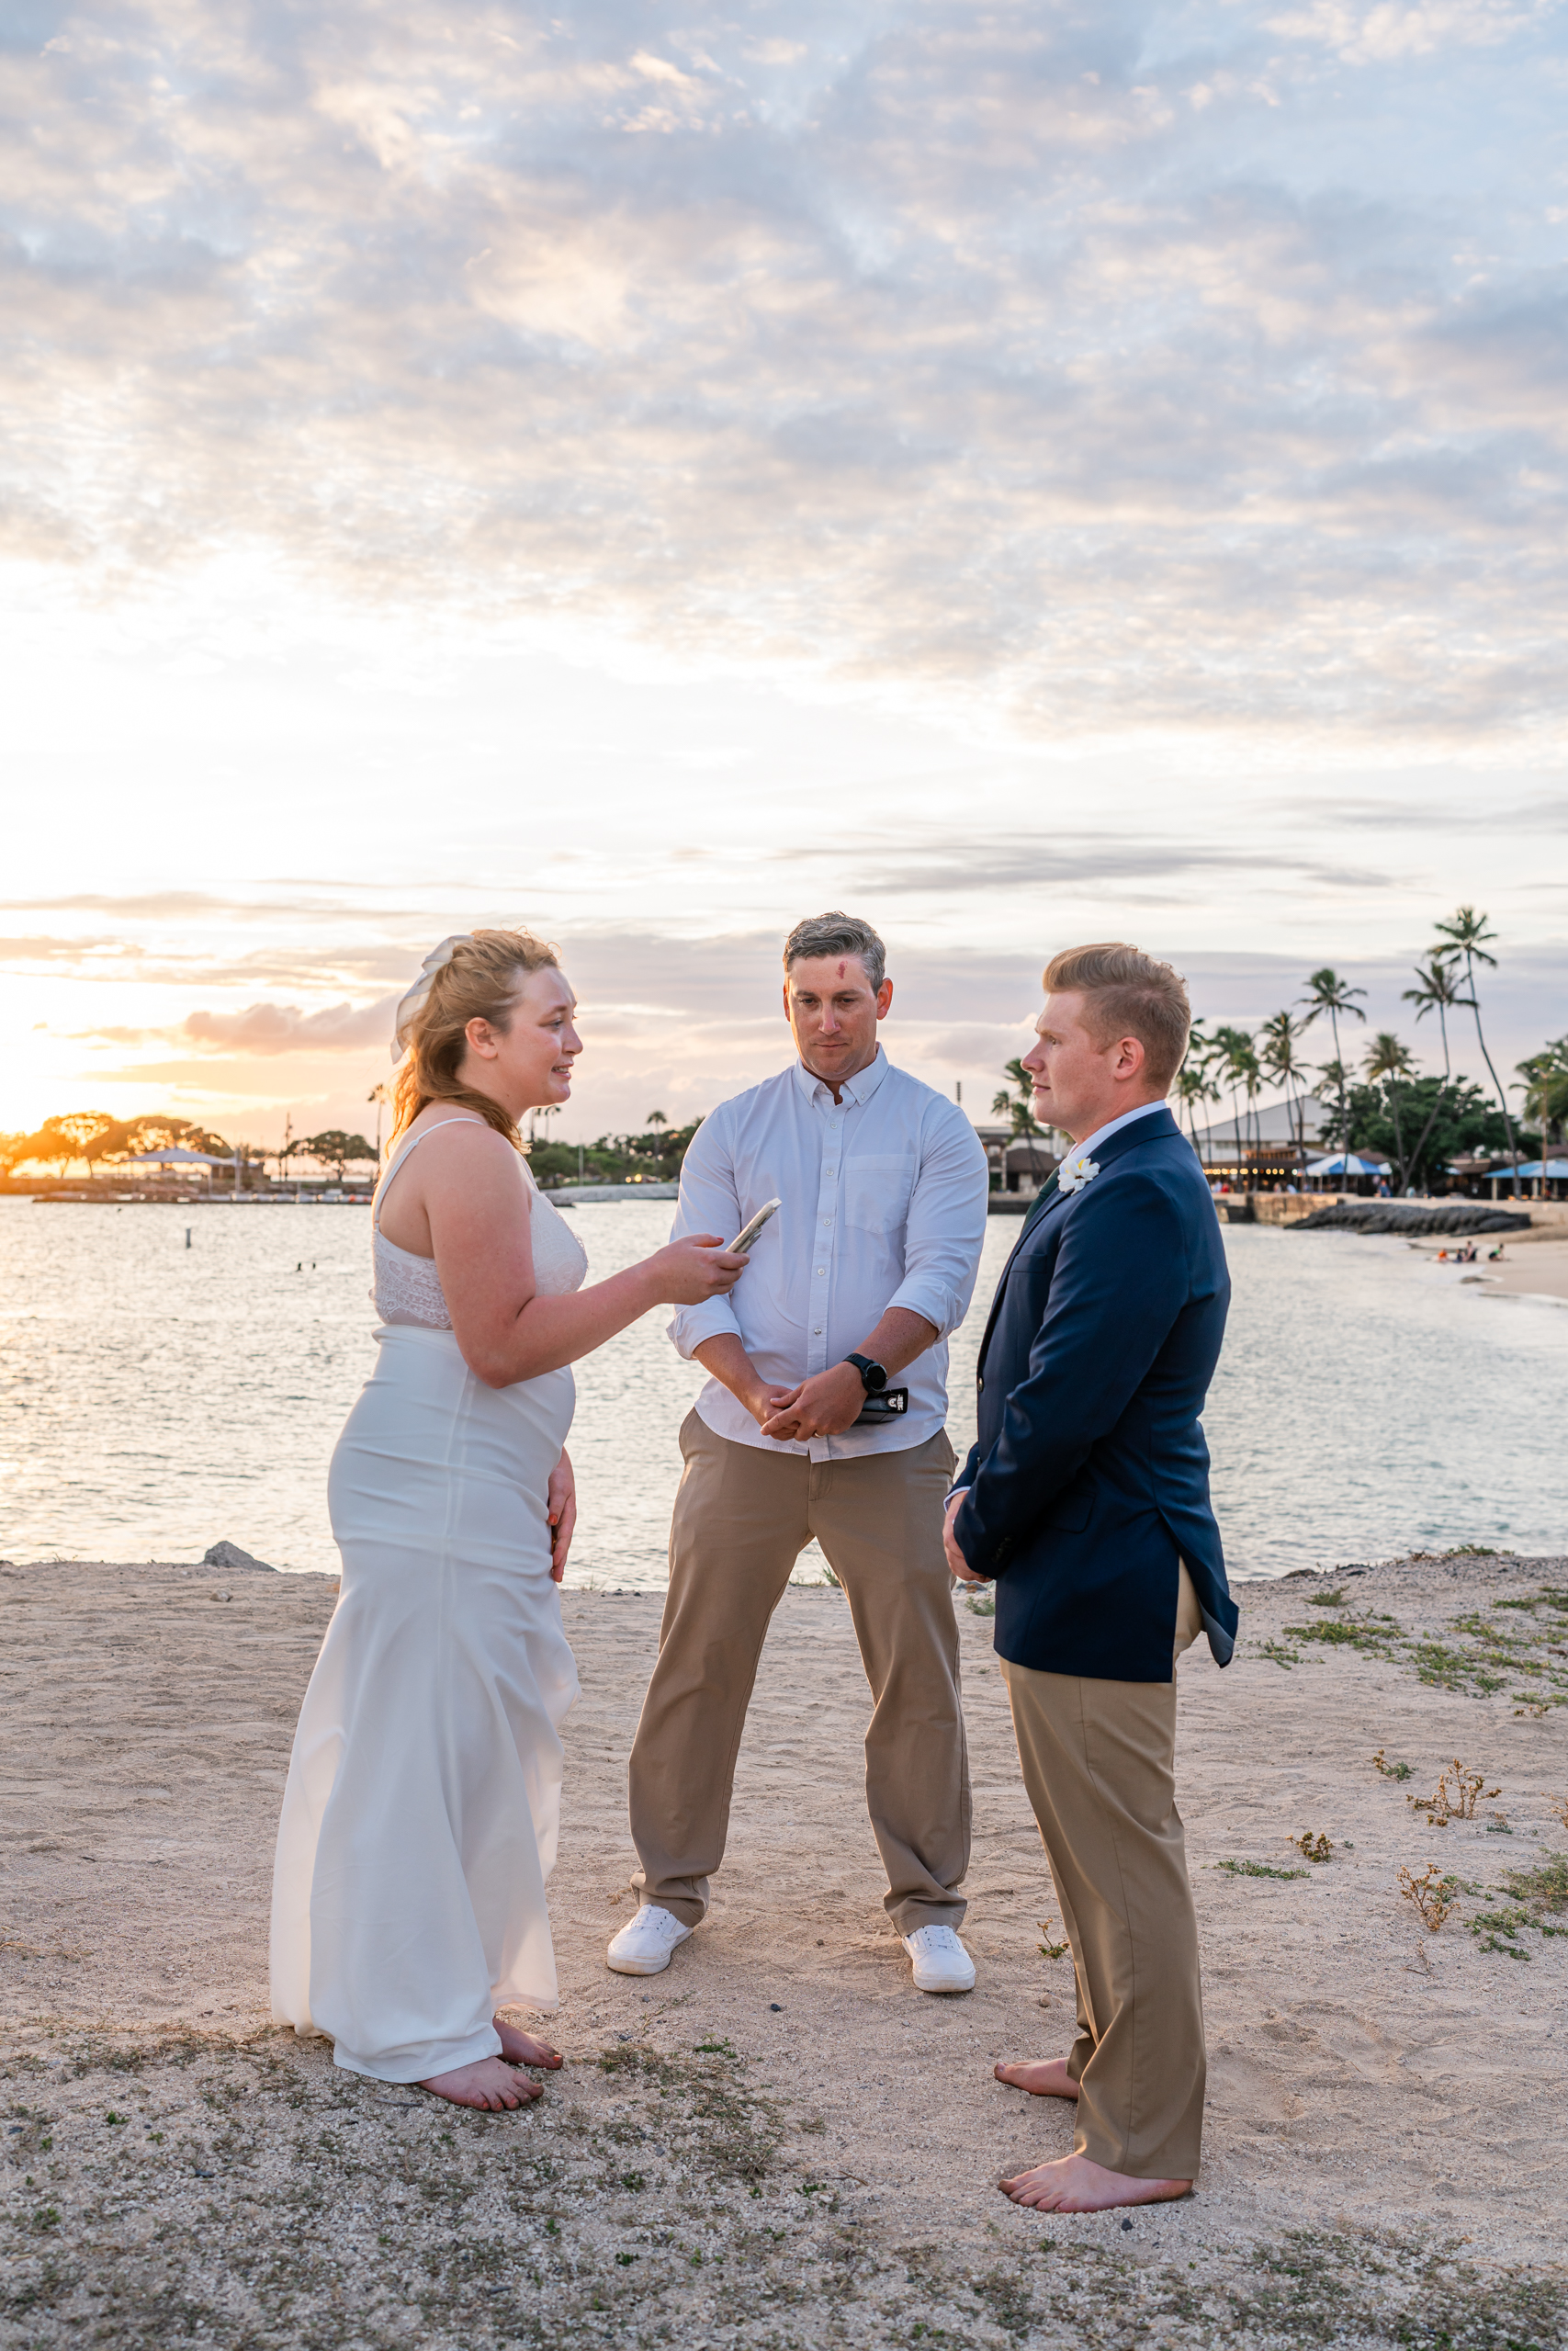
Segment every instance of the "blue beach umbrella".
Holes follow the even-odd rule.
[[[1307,1176],[1314,1178],[1342,1174],[1379,1176],[1386,1171],[1382,1166],[1353,1155],[1347,1156],[1340,1154],[1307,1165],[1304,1171]]]

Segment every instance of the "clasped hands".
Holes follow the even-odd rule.
[[[839,1434],[852,1426],[863,1407],[866,1392],[856,1366],[842,1362],[788,1388],[761,1384],[745,1400],[765,1436],[781,1442],[803,1441],[814,1437]]]

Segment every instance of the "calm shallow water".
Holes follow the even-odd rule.
[[[193,1560],[223,1537],[277,1565],[337,1570],[325,1510],[326,1462],[372,1361],[367,1209],[46,1206],[0,1200],[0,1555]],[[1227,1228],[1235,1295],[1227,1346],[1207,1413],[1218,1510],[1233,1572],[1247,1576],[1472,1541],[1555,1554],[1568,1548],[1568,1449],[1561,1440],[1568,1371],[1568,1309],[1461,1287],[1396,1241]],[[668,1346],[660,1310],[577,1368],[579,1408],[572,1441],[583,1512],[568,1580],[641,1588],[662,1584],[669,1511],[680,1469],[675,1433],[703,1379]],[[573,1212],[596,1280],[659,1247],[668,1232],[668,1203],[583,1204]],[[1013,1219],[991,1219],[975,1309],[953,1343],[951,1436],[961,1455],[973,1436],[973,1368],[989,1294],[1018,1229]]]

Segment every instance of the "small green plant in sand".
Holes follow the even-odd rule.
[[[1362,1616],[1326,1619],[1316,1623],[1283,1626],[1283,1633],[1291,1639],[1332,1646],[1346,1646],[1383,1656],[1392,1656],[1393,1645],[1404,1638],[1396,1621],[1387,1616],[1370,1613]]]
[[[1037,1947],[1043,1955],[1053,1961],[1067,1954],[1070,1947],[1066,1938],[1060,1941],[1053,1939],[1058,1929],[1053,1922],[1036,1921],[1042,1938]]]
[[[1485,1773],[1469,1771],[1458,1758],[1441,1773],[1436,1792],[1428,1797],[1407,1797],[1406,1802],[1416,1813],[1425,1814],[1431,1826],[1446,1826],[1451,1819],[1473,1820],[1477,1800],[1483,1795],[1488,1800],[1500,1794],[1500,1787],[1484,1787]]]
[[[1305,1878],[1310,1872],[1301,1869],[1282,1869],[1270,1865],[1251,1860],[1226,1859],[1213,1866],[1233,1875],[1285,1881]]]
[[[994,1593],[988,1592],[970,1596],[965,1602],[968,1611],[977,1617],[986,1619],[994,1618],[996,1613],[996,1604]]]
[[[1380,1747],[1371,1758],[1374,1768],[1382,1776],[1393,1780],[1403,1782],[1412,1777],[1412,1767],[1405,1761],[1391,1763],[1387,1760],[1385,1749]]]
[[[1461,1889],[1460,1881],[1454,1876],[1441,1874],[1435,1863],[1428,1863],[1418,1877],[1403,1866],[1398,1871],[1398,1882],[1403,1896],[1411,1903],[1430,1932],[1438,1932],[1450,1914]]]
[[[1469,1923],[1483,1951],[1500,1951],[1516,1960],[1528,1961],[1530,1956],[1518,1942],[1520,1929],[1530,1928],[1546,1937],[1568,1936],[1568,1926],[1552,1923],[1568,1910],[1568,1855],[1551,1854],[1532,1868],[1506,1871],[1502,1890],[1513,1898],[1508,1907],[1477,1914]]]
[[[1308,1644],[1331,1650],[1348,1648],[1411,1670],[1423,1684],[1484,1699],[1503,1690],[1515,1677],[1531,1686],[1512,1690],[1515,1714],[1539,1719],[1568,1701],[1568,1588],[1547,1586],[1533,1593],[1495,1600],[1487,1611],[1472,1610],[1450,1621],[1439,1634],[1405,1635],[1394,1619],[1373,1610],[1351,1614],[1345,1588],[1335,1586],[1325,1592],[1304,1595],[1309,1605],[1324,1612],[1315,1622],[1284,1624],[1279,1639],[1258,1642],[1257,1651],[1287,1670],[1303,1660]],[[1483,1547],[1468,1546],[1450,1554],[1410,1554],[1414,1563],[1447,1557],[1498,1555]],[[1510,1611],[1534,1620],[1511,1632],[1499,1611]]]
[[[1291,1841],[1292,1845],[1310,1862],[1318,1864],[1329,1862],[1334,1848],[1332,1841],[1325,1833],[1305,1829]]]

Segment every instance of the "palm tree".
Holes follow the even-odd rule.
[[[378,1169],[380,1163],[381,1125],[383,1108],[391,1099],[392,1089],[385,1082],[378,1082],[367,1096],[367,1102],[376,1105],[376,1122],[375,1143]]]
[[[1008,1118],[1013,1137],[1023,1139],[1027,1146],[1031,1176],[1038,1182],[1038,1171],[1032,1138],[1044,1133],[1033,1113],[1033,1082],[1032,1075],[1023,1068],[1021,1057],[1014,1057],[1005,1065],[1005,1073],[1011,1082],[1010,1090],[999,1091],[993,1097],[992,1114]],[[1004,1190],[1006,1162],[1004,1153]]]
[[[1541,1174],[1538,1181],[1538,1197],[1546,1198],[1546,1165],[1551,1143],[1561,1142],[1563,1125],[1568,1120],[1568,1034],[1549,1043],[1545,1049],[1515,1066],[1526,1081],[1524,1113],[1539,1122],[1541,1138]]]
[[[1248,1136],[1251,1131],[1250,1107],[1258,1090],[1260,1069],[1250,1032],[1229,1024],[1216,1030],[1213,1042],[1222,1079],[1230,1091],[1238,1151],[1247,1178],[1246,1190],[1251,1192],[1251,1170],[1247,1166],[1237,1090],[1246,1090],[1249,1103]]]
[[[1294,1089],[1295,1117],[1292,1122],[1296,1143],[1304,1162],[1304,1090],[1299,1086],[1303,1066],[1295,1055],[1295,1042],[1306,1024],[1295,1021],[1287,1008],[1263,1023],[1259,1034],[1262,1066],[1269,1075],[1285,1089],[1289,1109]]]
[[[1349,1125],[1348,1108],[1348,1079],[1339,1042],[1337,1022],[1342,1013],[1365,1023],[1366,1014],[1353,1000],[1367,993],[1363,989],[1351,987],[1330,967],[1324,967],[1308,978],[1308,994],[1298,1001],[1307,1007],[1302,1024],[1303,1030],[1325,1012],[1330,1018],[1335,1051],[1334,1065],[1339,1095],[1341,1133],[1347,1190],[1348,1186]]]
[[[1418,987],[1403,991],[1402,1000],[1415,1004],[1416,1023],[1430,1011],[1438,1011],[1443,1048],[1445,1087],[1451,1078],[1450,1050],[1446,1027],[1446,1010],[1468,1005],[1471,1000],[1458,993],[1451,963],[1434,952],[1427,965],[1415,966]]]
[[[1221,1090],[1210,1077],[1206,1057],[1194,1059],[1190,1057],[1178,1073],[1173,1084],[1173,1090],[1179,1102],[1186,1107],[1191,1142],[1195,1152],[1201,1158],[1196,1136],[1195,1111],[1198,1104],[1221,1100]]]
[[[1438,1015],[1444,1058],[1443,1080],[1436,1092],[1427,1124],[1411,1154],[1410,1166],[1412,1172],[1420,1167],[1427,1142],[1443,1107],[1451,1079],[1451,1057],[1446,1024],[1446,1011],[1470,1005],[1471,1000],[1459,992],[1453,963],[1433,952],[1427,964],[1415,966],[1418,987],[1403,991],[1403,1000],[1415,1004],[1416,1023],[1434,1009]]]
[[[1386,1092],[1394,1130],[1397,1170],[1397,1189],[1403,1193],[1409,1186],[1409,1163],[1405,1159],[1397,1091],[1398,1080],[1413,1078],[1416,1068],[1409,1051],[1393,1032],[1382,1032],[1373,1037],[1362,1067],[1371,1081],[1387,1080]]]
[[[1468,906],[1461,906],[1450,920],[1434,924],[1440,943],[1433,953],[1444,960],[1464,959],[1468,1000],[1473,1012],[1479,1046],[1500,1103],[1510,1159],[1517,1168],[1518,1154],[1506,1097],[1485,1044],[1474,979],[1474,968],[1477,961],[1495,970],[1498,960],[1485,952],[1485,944],[1498,935],[1486,928],[1487,916]],[[1517,1193],[1517,1179],[1510,1174],[1510,1197]]]

